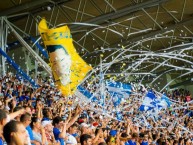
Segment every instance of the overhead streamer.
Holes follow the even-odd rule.
[[[49,58],[48,54],[44,48],[39,44],[38,40],[34,39],[36,38],[30,37],[31,40],[39,50],[41,53],[41,55],[42,53],[44,57],[48,59]]]
[[[12,60],[0,47],[0,54],[4,57],[6,58],[7,62],[13,66],[13,67],[17,72],[19,74],[25,79],[31,83],[29,84],[33,84],[31,85],[36,88],[39,87],[34,80],[25,73],[19,66],[19,65],[16,64],[14,60]]]
[[[108,92],[113,93],[115,93],[116,91],[116,93],[121,95],[125,97],[129,97],[130,93],[131,95],[132,90],[132,86],[129,84],[119,82],[113,81],[106,81],[106,87],[108,90]]]
[[[31,40],[34,44],[32,45],[35,45],[44,57],[48,59],[49,57],[47,52],[39,43],[37,38],[37,41],[34,37],[30,36],[31,37],[26,37],[22,39],[26,41],[27,41]],[[8,50],[12,48],[10,47],[16,46],[20,44],[20,41],[16,40],[18,41],[15,41],[11,43],[7,44],[7,48]]]
[[[31,54],[36,60],[40,62],[41,66],[45,69],[47,73],[51,75],[51,70],[48,64],[34,51],[28,44],[16,31],[12,26],[10,22],[5,19],[5,21],[15,36],[19,41]]]

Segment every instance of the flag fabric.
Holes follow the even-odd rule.
[[[102,95],[106,95],[108,93],[111,97],[112,98],[108,101],[112,101],[115,107],[119,106],[120,105],[123,98],[128,98],[131,93],[131,87],[132,89],[131,85],[122,83],[120,82],[116,82],[104,81],[106,82],[104,86],[102,86],[106,88],[103,89],[105,94]],[[79,92],[87,98],[94,102],[99,102],[97,103],[103,106],[104,104],[104,97],[100,96],[102,94],[99,93],[95,95],[99,96],[101,97],[99,97],[93,96],[93,94],[85,88],[81,86],[78,86],[78,88]]]
[[[155,94],[151,91],[149,91],[146,95],[142,103],[142,104],[139,109],[141,111],[147,111],[152,109],[156,107],[155,101],[154,101],[156,98]]]
[[[144,111],[155,110],[159,111],[159,110],[168,108],[169,106],[170,108],[171,102],[169,99],[169,98],[164,95],[163,94],[161,98],[156,97],[156,95],[152,92],[154,91],[149,91],[144,98],[144,99],[140,107],[139,108],[140,111]]]
[[[111,96],[112,100],[111,100],[116,108],[118,106],[121,104],[121,101],[124,96],[121,94],[114,92],[109,92]]]
[[[83,87],[82,86],[78,86],[78,89],[81,94],[82,92],[82,96],[83,94],[86,98],[91,99],[91,101],[95,102],[96,100],[97,102],[97,99],[93,94]]]
[[[157,104],[159,110],[164,108],[165,109],[171,106],[171,102],[167,96],[163,95],[162,96],[159,100]]]
[[[118,121],[122,121],[123,120],[123,116],[121,112],[117,111],[116,113],[116,117]]]
[[[116,107],[120,105],[123,98],[128,98],[130,95],[132,91],[132,88],[130,84],[120,83],[122,82],[117,82],[113,81],[115,82],[109,81],[107,79],[106,84],[107,91],[109,92],[110,96],[111,95],[114,106]]]
[[[119,82],[106,81],[106,87],[108,90],[108,92],[116,92],[116,93],[124,95],[125,97],[129,97],[130,93],[131,95],[132,88],[130,84],[127,84]]]
[[[44,18],[40,22],[38,27],[41,37],[48,52],[49,56],[50,63],[55,82],[57,88],[61,90],[61,91],[64,96],[68,96],[73,94],[77,88],[77,87],[85,77],[87,73],[93,68],[87,64],[78,54],[75,49],[73,44],[73,40],[69,29],[68,26],[63,26],[58,28],[50,29],[48,27]]]

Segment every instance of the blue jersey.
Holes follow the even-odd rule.
[[[148,141],[141,141],[143,142],[139,145],[148,145]]]
[[[136,145],[136,142],[131,140],[128,141],[129,145]]]
[[[54,136],[56,141],[60,141],[60,145],[65,145],[64,139],[60,138],[59,137],[60,132],[61,133],[59,129],[58,128],[54,128],[53,130]]]
[[[127,142],[125,142],[125,145],[131,145]]]
[[[30,139],[30,140],[34,140],[33,135],[33,134],[32,130],[30,126],[27,126],[26,129],[28,132]]]
[[[0,145],[4,145],[4,143],[1,137],[0,139]]]

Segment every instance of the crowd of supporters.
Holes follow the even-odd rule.
[[[97,110],[97,106],[95,106],[96,110],[91,109],[89,104],[83,107],[77,102],[76,96],[68,97],[62,97],[61,93],[54,86],[51,78],[44,78],[46,79],[39,78],[35,81],[41,86],[35,90],[28,82],[20,80],[13,75],[8,74],[0,78],[0,145],[6,144],[11,145],[89,145],[165,145],[193,145],[193,105],[190,93],[188,91],[181,89],[168,93],[170,98],[178,103],[178,106],[173,104],[172,108],[159,112],[159,119],[155,118],[145,120],[144,124],[149,124],[143,126],[138,124],[141,121],[134,120],[135,117],[140,115],[138,110],[139,104],[125,108],[125,112],[122,112],[123,116],[123,121],[118,121],[115,119],[108,116]],[[125,101],[123,105],[126,106],[130,104],[136,98],[131,98]]]

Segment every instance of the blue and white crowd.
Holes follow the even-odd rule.
[[[191,94],[187,90],[181,89],[175,90],[167,93],[168,97],[177,102],[169,108],[161,111],[156,115],[159,117],[148,117],[139,111],[140,102],[135,102],[137,96],[132,96],[124,101],[122,105],[125,109],[122,113],[123,117],[121,122],[106,115],[96,111],[100,107],[95,104],[95,110],[92,110],[89,103],[83,107],[78,105],[76,96],[68,97],[62,97],[60,91],[55,88],[51,79],[52,78],[44,78],[39,77],[36,81],[40,86],[39,88],[35,89],[27,82],[21,80],[13,75],[8,74],[0,78],[0,145],[8,144],[9,145],[193,145],[193,106]],[[142,122],[136,119],[141,115],[147,118]]]

